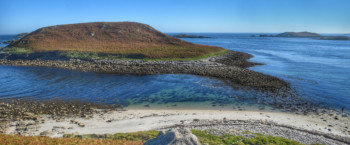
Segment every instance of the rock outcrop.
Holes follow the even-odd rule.
[[[193,135],[189,129],[181,128],[177,129],[170,129],[166,134],[164,131],[160,131],[157,137],[158,138],[151,139],[144,143],[144,145],[200,145],[200,143],[195,135]]]

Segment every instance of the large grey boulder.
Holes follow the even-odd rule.
[[[177,128],[179,129],[170,129],[167,134],[163,131],[160,131],[157,137],[158,138],[151,139],[144,143],[144,145],[200,145],[200,143],[195,135],[193,135],[189,129],[181,128]]]

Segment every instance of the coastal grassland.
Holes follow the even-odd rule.
[[[39,136],[28,136],[14,135],[0,134],[0,145],[50,145],[58,145],[56,144],[63,145],[141,145],[144,143],[141,141],[122,140],[114,139],[108,139],[88,138],[83,139],[77,138],[54,138]]]
[[[93,59],[111,59],[109,60],[118,59],[143,59],[149,61],[155,61],[159,60],[163,61],[170,60],[197,60],[206,58],[214,56],[222,55],[227,53],[229,51],[227,50],[221,50],[223,51],[214,52],[204,55],[198,57],[180,58],[182,57],[174,58],[149,58],[142,56],[144,55],[132,54],[127,55],[117,54],[99,53],[87,52],[69,51],[64,52],[60,52],[60,56],[69,58],[78,59],[88,59],[86,60]]]
[[[7,47],[4,47],[0,52],[1,54],[1,52],[11,54],[29,54],[35,52],[33,51],[28,49],[15,47],[11,48]]]
[[[121,47],[122,44],[116,44],[112,46],[103,46],[103,44],[94,44],[87,42],[81,42],[80,46],[70,46],[60,48],[58,45],[55,49],[46,49],[46,47],[34,46],[31,48],[25,48],[26,50],[31,51],[37,52],[46,51],[54,51],[71,52],[94,53],[99,53],[109,55],[107,54],[114,55],[129,56],[136,55],[143,58],[158,59],[168,58],[172,59],[181,58],[188,58],[199,57],[218,52],[225,50],[219,47],[202,45],[197,45],[179,46],[175,45],[153,46],[138,46],[142,44],[135,44],[135,47],[125,48]]]
[[[111,139],[120,140],[137,141],[143,141],[143,142],[153,138],[156,138],[158,134],[159,131],[152,130],[150,131],[141,131],[129,133],[125,133],[107,134],[100,135],[94,134],[80,135],[66,134],[65,133],[64,138],[82,138],[80,139],[89,138],[98,138]]]
[[[302,144],[295,141],[290,140],[280,137],[276,137],[260,134],[252,134],[255,136],[251,138],[245,138],[241,136],[234,135],[228,134],[220,135],[216,135],[210,134],[205,131],[197,130],[192,130],[192,133],[197,136],[200,142],[203,143],[207,143],[210,145],[215,145],[219,144],[228,145],[266,145],[266,144],[271,145],[302,145]],[[249,132],[246,133],[249,134]]]
[[[245,138],[241,136],[237,135],[226,134],[222,135],[216,135],[210,134],[205,131],[197,130],[191,130],[192,133],[197,136],[201,144],[207,143],[210,145],[220,145],[218,144],[227,145],[266,145],[264,144],[273,145],[302,145],[302,144],[295,141],[289,140],[281,137],[277,137],[269,136],[261,134],[257,134],[255,133],[253,138]],[[67,134],[63,136],[66,138],[78,138],[82,139],[89,138],[102,138],[115,140],[142,141],[144,142],[148,140],[156,137],[158,133],[158,131],[142,131],[144,132],[126,133],[117,133],[113,135],[112,134],[98,135],[94,134],[84,135],[79,135]],[[246,132],[250,134],[252,133]]]
[[[138,51],[128,50],[124,50],[114,53],[103,52],[89,51],[34,51],[29,49],[23,48],[10,48],[6,47],[1,51],[4,53],[14,55],[12,54],[23,55],[27,57],[31,55],[36,56],[54,56],[58,59],[62,58],[90,60],[95,59],[107,59],[111,60],[126,59],[140,59],[148,61],[161,60],[159,61],[174,60],[197,60],[225,54],[229,51],[224,49],[220,51],[206,52],[193,50],[189,50],[192,48],[182,48],[187,49],[186,52],[177,51],[172,49],[174,51],[162,51],[162,49],[158,49],[154,48],[150,49],[146,49]],[[20,58],[22,57],[17,57]]]

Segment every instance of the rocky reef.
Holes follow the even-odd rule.
[[[41,58],[46,58],[41,55],[33,55],[10,54],[12,55],[3,54],[0,58],[0,64],[3,65],[28,66],[38,66],[60,68],[74,70],[90,71],[106,73],[129,74],[145,75],[158,74],[191,74],[195,75],[213,77],[229,81],[236,86],[238,85],[269,92],[280,95],[290,93],[289,83],[275,77],[250,70],[245,68],[256,65],[258,64],[246,60],[253,56],[248,54],[234,51],[230,51],[223,55],[197,60],[182,60],[178,61],[174,60],[162,61],[148,61],[140,59],[128,60],[124,59],[116,60],[103,60],[99,59],[95,60],[89,60],[71,59],[67,60],[63,59],[55,59],[54,56],[50,57],[52,55],[45,54],[47,59],[38,59]]]

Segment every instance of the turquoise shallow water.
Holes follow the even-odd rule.
[[[53,98],[66,99],[77,99],[85,101],[109,103],[121,103],[125,105],[132,104],[182,104],[188,104],[202,102],[207,102],[213,104],[256,104],[261,101],[261,96],[257,93],[251,90],[248,91],[243,88],[233,88],[227,85],[223,81],[212,78],[189,75],[178,74],[138,76],[132,75],[99,74],[88,72],[73,71],[34,67],[24,67],[0,66],[0,98],[7,98],[30,97],[36,99],[49,99]],[[187,38],[186,40],[195,43],[219,46],[227,49],[245,52],[252,54],[256,56],[250,60],[266,64],[265,65],[252,67],[250,69],[275,76],[286,80],[291,83],[292,87],[298,92],[300,98],[316,104],[323,104],[337,108],[341,107],[350,108],[350,41],[339,41],[317,40],[302,38],[270,38],[250,37],[254,34],[214,34],[197,34],[213,37],[206,39]],[[7,38],[0,36],[2,41]]]

